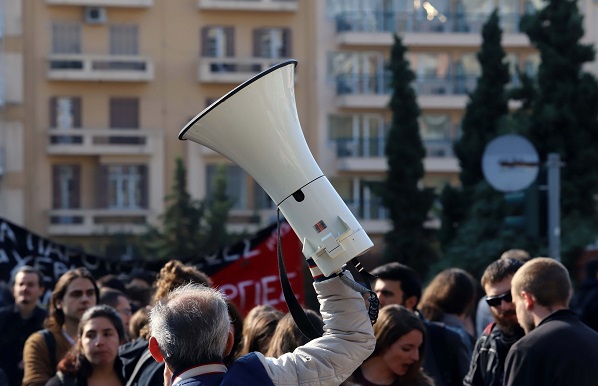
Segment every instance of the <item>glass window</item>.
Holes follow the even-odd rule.
[[[221,171],[221,167],[226,180],[226,194],[232,203],[232,209],[247,209],[248,207],[247,191],[248,181],[248,175],[238,165],[219,165],[213,164],[207,166],[206,175],[207,199],[211,199],[216,185],[216,178]]]
[[[281,58],[290,56],[288,48],[288,41],[290,33],[290,30],[286,28],[271,28],[263,29],[263,28],[255,31],[255,44],[257,48],[257,52],[254,54],[258,57],[271,58]]]
[[[77,54],[81,53],[81,27],[79,24],[71,23],[52,23],[52,53],[57,54]]]
[[[108,207],[111,209],[137,209],[142,208],[142,190],[145,183],[143,180],[145,173],[143,173],[141,165],[110,165],[107,167],[108,173]]]
[[[110,25],[110,54],[115,55],[138,55],[138,26],[134,25]]]
[[[380,157],[384,156],[384,149],[386,133],[386,127],[382,114],[357,114],[355,115],[333,115],[329,116],[329,138],[336,144],[337,154],[338,157]]]

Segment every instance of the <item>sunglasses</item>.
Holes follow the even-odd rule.
[[[509,303],[513,302],[512,301],[512,297],[511,292],[510,290],[506,292],[498,295],[491,296],[487,296],[485,299],[488,305],[492,307],[497,307],[501,305],[502,301]]]

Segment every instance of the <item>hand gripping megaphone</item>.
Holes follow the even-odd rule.
[[[304,257],[312,259],[325,276],[338,272],[346,263],[370,249],[373,243],[316,163],[308,147],[299,122],[294,95],[294,71],[297,61],[288,59],[262,72],[233,89],[194,117],[179,133],[179,139],[193,141],[212,149],[233,161],[248,173],[265,191],[278,207],[302,242]]]

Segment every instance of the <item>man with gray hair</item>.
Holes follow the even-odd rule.
[[[512,346],[507,356],[505,366],[505,386],[529,385],[574,386],[595,386],[598,378],[598,334],[580,321],[579,317],[568,306],[571,295],[571,283],[567,269],[561,263],[549,258],[535,258],[524,264],[514,275],[511,284],[511,294],[516,310],[517,320],[527,334]]]
[[[164,384],[179,386],[244,385],[339,385],[374,351],[375,338],[362,296],[343,283],[336,274],[329,278],[316,279],[314,284],[320,304],[320,311],[325,323],[323,336],[277,358],[267,358],[259,353],[250,353],[238,359],[228,368],[222,363],[223,357],[229,353],[233,344],[233,333],[224,295],[216,290],[204,286],[191,284],[177,288],[152,308],[150,315],[151,336],[148,347],[155,360],[165,362]]]

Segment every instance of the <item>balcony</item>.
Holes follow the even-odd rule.
[[[152,7],[153,3],[153,0],[46,0],[46,3],[52,5],[62,5],[85,6],[114,7],[144,8]]]
[[[408,46],[412,45],[425,46],[453,46],[478,47],[481,43],[481,31],[490,14],[465,12],[449,14],[429,14],[422,10],[422,12],[409,13],[405,12],[347,12],[339,13],[336,18],[337,43],[341,45],[363,45],[390,46],[394,43],[393,35],[398,32],[403,38],[403,42]],[[519,30],[519,24],[522,14],[516,13],[500,15],[501,28],[503,29],[503,46],[529,46],[529,41],[526,35]]]
[[[334,141],[337,158],[337,168],[342,171],[359,172],[385,172],[388,167],[385,152],[385,138],[339,138]],[[422,139],[423,144],[426,151],[426,156],[424,160],[424,164],[426,172],[458,172],[459,170],[457,162],[452,149],[454,140],[449,137],[442,139]]]
[[[158,130],[138,129],[57,129],[53,128],[47,131],[48,137],[48,143],[47,148],[48,154],[57,155],[130,155],[136,154],[152,155],[162,139],[163,134]]]
[[[47,75],[49,80],[80,81],[102,81],[125,82],[145,82],[152,81],[154,77],[154,72],[153,63],[148,59],[140,56],[118,55],[97,55],[75,54],[51,54],[48,58],[48,70]]]
[[[448,74],[444,76],[420,76],[411,84],[418,97],[418,103],[421,108],[438,108],[461,109],[465,107],[468,93],[475,89],[478,75],[472,74],[464,74],[454,75]],[[343,108],[368,108],[383,109],[387,108],[391,94],[390,81],[390,75],[379,73],[371,75],[342,74],[337,76],[336,83],[337,97],[337,106]]]
[[[391,225],[388,219],[388,210],[382,206],[381,199],[375,198],[376,199],[364,200],[366,199],[358,200],[345,200],[346,205],[351,211],[365,231],[369,234],[382,234],[387,232],[391,229]]]
[[[121,234],[144,234],[147,230],[147,225],[150,221],[151,211],[147,209],[57,209],[49,211],[49,216],[48,235],[52,236],[65,235],[83,236],[88,235]]]
[[[287,12],[295,12],[298,8],[298,0],[197,0],[198,8],[202,10],[223,10],[246,11],[264,11]]]
[[[238,84],[243,82],[257,74],[287,59],[284,58],[252,58],[220,57],[216,58],[208,57],[201,57],[198,66],[198,81],[202,83],[213,83]]]

